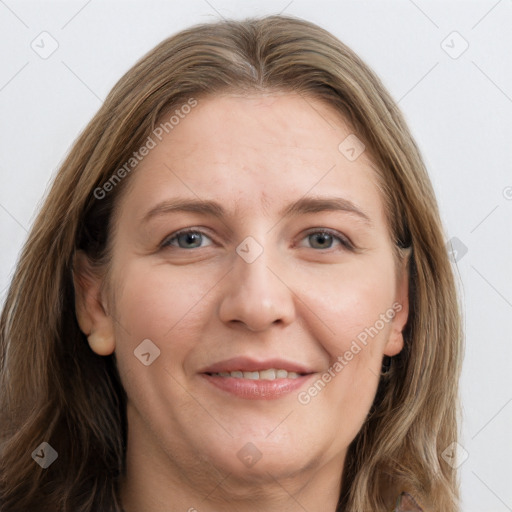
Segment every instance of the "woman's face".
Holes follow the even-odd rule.
[[[401,331],[407,319],[407,274],[398,275],[381,197],[367,151],[362,152],[350,129],[332,108],[316,100],[291,93],[247,96],[225,95],[196,100],[198,105],[159,137],[152,136],[155,145],[139,163],[117,207],[110,281],[113,301],[104,322],[110,322],[120,374],[128,395],[129,453],[137,461],[149,457],[162,473],[171,468],[190,480],[209,472],[255,481],[328,471],[339,478],[348,446],[362,426],[375,396],[383,355],[396,355],[402,348]]]

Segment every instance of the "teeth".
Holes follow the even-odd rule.
[[[274,380],[276,377],[276,371],[273,369],[267,369],[269,370],[260,371],[259,374],[260,379],[270,380]]]
[[[240,371],[224,372],[212,373],[213,376],[227,377],[238,378],[242,378],[252,380],[271,380],[283,378],[297,378],[301,375],[296,372],[289,372],[283,369],[265,369],[267,370],[244,372]]]

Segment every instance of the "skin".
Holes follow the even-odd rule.
[[[77,296],[77,317],[94,351],[104,356],[115,351],[121,377],[128,396],[128,424],[127,473],[120,492],[126,512],[188,511],[284,511],[335,512],[347,447],[361,428],[376,393],[383,355],[394,356],[403,349],[402,330],[408,318],[407,275],[405,263],[397,267],[374,169],[367,151],[351,162],[337,148],[352,131],[340,115],[321,101],[289,93],[251,95],[225,95],[200,99],[197,106],[141,161],[117,207],[108,286],[92,273],[86,257],[79,253],[76,266],[80,286]],[[356,337],[396,303],[401,308],[307,405],[298,402],[297,395],[311,384],[276,400],[245,400],[212,387],[197,372],[207,365],[242,354],[257,359],[277,357],[304,364],[317,372],[312,383],[348,350]],[[301,197],[337,196],[350,200],[368,215],[371,225],[348,211],[323,211],[282,217],[280,210]],[[223,220],[196,212],[168,212],[143,223],[144,215],[162,201],[174,198],[218,200],[228,213]],[[160,349],[160,356],[146,367],[133,354],[143,339],[149,339]],[[250,235],[264,250],[251,264],[238,255],[236,247]],[[250,468],[236,455],[249,442],[261,453],[261,459]],[[357,250],[346,249],[335,236],[320,243],[317,231],[327,228],[350,240]],[[198,228],[205,234],[194,241],[172,239],[172,235],[185,228]]]

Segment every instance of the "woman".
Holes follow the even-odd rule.
[[[273,16],[240,22],[228,21],[193,27],[162,42],[122,77],[69,153],[34,224],[16,270],[1,318],[1,407],[5,414],[0,429],[0,511],[255,511],[294,510],[323,511],[458,510],[457,474],[441,453],[456,441],[461,342],[459,307],[435,197],[421,157],[399,111],[377,77],[351,50],[323,29],[302,20]]]

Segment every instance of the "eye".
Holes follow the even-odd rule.
[[[162,248],[171,247],[182,249],[194,249],[204,247],[201,243],[206,239],[212,242],[211,238],[202,231],[197,229],[186,229],[172,234],[163,241],[161,245]],[[321,230],[311,231],[306,235],[304,239],[308,239],[313,249],[331,249],[335,241],[344,248],[348,250],[354,250],[354,246],[342,235],[334,231],[326,229],[319,229]]]
[[[177,232],[173,234],[169,237],[164,240],[161,245],[162,248],[171,246],[172,247],[176,247],[180,249],[191,249],[200,248],[202,240],[205,238],[211,241],[210,237],[209,237],[203,232],[199,230],[195,229],[188,229]]]
[[[349,242],[347,238],[337,232],[326,229],[322,229],[320,230],[312,231],[307,234],[305,238],[309,240],[311,245],[313,249],[332,249],[333,242],[337,241],[344,248],[350,250],[354,250],[354,246]]]

